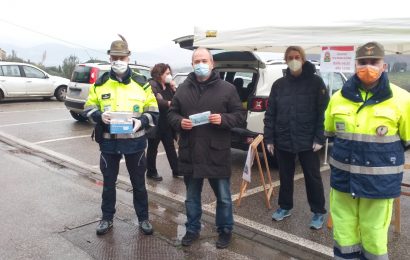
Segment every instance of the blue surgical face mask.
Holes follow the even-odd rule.
[[[199,77],[204,77],[208,76],[210,72],[209,65],[204,63],[199,63],[194,65],[194,70],[195,74]]]

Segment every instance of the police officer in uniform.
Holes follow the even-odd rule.
[[[334,252],[336,259],[388,259],[388,231],[392,213],[393,199],[400,196],[404,161],[405,161],[404,150],[410,148],[410,93],[389,82],[384,61],[384,49],[382,45],[376,42],[369,42],[359,47],[356,52],[356,74],[345,83],[342,89],[333,95],[331,99],[325,114],[325,132],[327,136],[334,138],[332,153],[330,157],[331,175],[330,209],[333,222]]]
[[[140,230],[147,235],[153,234],[153,228],[149,221],[148,210],[148,198],[145,183],[146,160],[145,151],[147,141],[145,135],[145,128],[156,124],[159,110],[156,99],[152,92],[151,88],[145,77],[132,71],[128,65],[130,52],[126,40],[120,34],[121,40],[112,41],[111,48],[107,52],[110,56],[111,70],[102,75],[90,89],[84,112],[91,122],[96,123],[95,138],[99,144],[101,153],[100,162],[100,169],[103,175],[104,183],[102,197],[102,218],[96,229],[97,236],[105,234],[112,228],[115,211],[116,195],[116,188],[115,184],[118,176],[120,159],[124,156],[133,189],[133,198],[134,208],[138,218]],[[115,112],[132,112],[133,133],[119,134],[110,134],[110,124]]]

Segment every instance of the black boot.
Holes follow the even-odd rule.
[[[139,226],[141,231],[146,235],[149,235],[153,234],[153,228],[149,221],[150,220],[146,220],[139,222]]]
[[[189,246],[193,244],[193,242],[199,238],[199,233],[195,233],[187,231],[183,238],[182,239],[181,244],[184,246]]]
[[[153,173],[147,172],[147,175],[146,173],[147,178],[157,181],[161,181],[163,180],[162,176],[160,176],[157,172]]]
[[[101,220],[98,225],[96,229],[96,234],[99,235],[103,235],[109,232],[111,229],[113,225],[113,221],[111,220]]]
[[[218,239],[216,243],[216,247],[220,249],[222,249],[228,247],[231,241],[232,235],[232,233],[230,232],[225,232],[223,231],[219,233]]]

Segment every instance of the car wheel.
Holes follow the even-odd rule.
[[[67,86],[59,86],[56,90],[54,95],[58,101],[64,101],[66,97],[67,91]]]
[[[3,94],[2,90],[0,90],[0,100],[1,102],[4,98],[4,92]]]
[[[71,116],[76,120],[82,122],[86,122],[88,119],[80,114],[73,111],[70,111]]]

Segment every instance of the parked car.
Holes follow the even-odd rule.
[[[49,75],[48,73],[33,65],[24,63],[12,62],[0,62],[0,100],[7,98],[16,98],[39,97],[47,98],[55,97],[59,101],[63,101],[65,100],[67,88],[69,81],[68,79],[61,77]]]
[[[65,105],[68,110],[73,118],[79,121],[87,121],[87,118],[83,117],[81,114],[88,96],[90,86],[95,83],[98,78],[106,72],[111,69],[111,65],[108,63],[83,63],[81,64],[77,64],[72,74],[71,81],[69,82]],[[144,65],[140,65],[130,64],[131,69],[145,76],[147,79],[151,77],[150,74],[150,68]]]
[[[240,128],[236,128],[232,129],[231,147],[247,151],[250,144],[256,136],[263,133],[264,124],[263,121],[266,109],[268,105],[268,98],[273,84],[276,80],[285,75],[287,67],[285,60],[271,60],[266,62],[259,58],[254,52],[242,51],[226,51],[213,54],[214,64],[214,68],[219,74],[221,78],[235,85],[243,105],[247,110],[247,116],[246,125]],[[334,73],[334,77],[332,89],[332,93],[342,87],[347,78],[343,73]],[[175,40],[183,48],[191,49],[192,45],[182,43]],[[268,159],[272,165],[276,165],[276,159],[268,154]],[[319,75],[320,68],[318,62],[313,62],[316,67]],[[329,87],[329,79],[325,78],[325,84]],[[328,74],[323,74],[327,77]]]
[[[173,77],[173,79],[176,84],[176,88],[178,88],[179,84],[180,84],[185,81],[185,80],[187,77],[189,73],[190,72],[182,73],[176,73]]]

